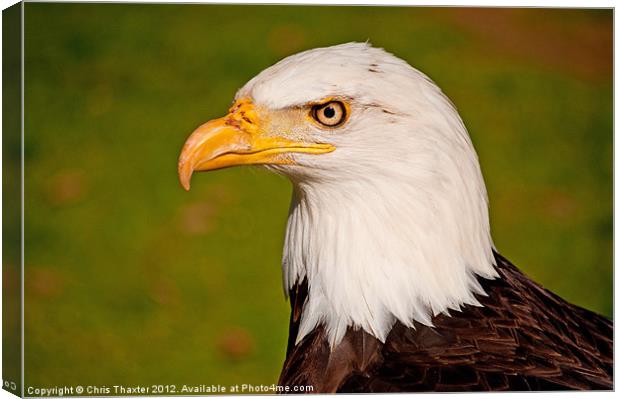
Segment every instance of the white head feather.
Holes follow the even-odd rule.
[[[325,325],[332,347],[340,341],[348,327],[362,328],[383,342],[396,320],[410,327],[414,321],[430,325],[432,316],[468,304],[478,305],[474,293],[484,294],[475,277],[495,278],[486,191],[477,156],[461,119],[452,104],[429,78],[395,56],[366,44],[351,43],[307,51],[287,58],[260,73],[238,92],[237,98],[249,97],[262,109],[281,110],[333,96],[347,99],[351,106],[350,118],[343,127],[327,131],[318,129],[311,132],[315,140],[336,146],[335,152],[321,155],[294,154],[296,165],[272,167],[290,178],[294,185],[283,256],[283,277],[286,290],[307,278],[309,294],[303,310],[298,341],[320,324]]]

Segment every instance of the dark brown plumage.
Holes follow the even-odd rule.
[[[298,345],[294,345],[302,309],[308,293],[306,282],[296,286],[290,293],[292,311],[286,361],[280,377],[279,385],[312,385],[315,392],[401,392],[424,391],[525,390],[609,390],[613,388],[613,324],[608,319],[567,302],[532,281],[502,256],[495,254],[499,278],[480,281],[488,296],[477,296],[483,307],[464,306],[462,311],[451,311],[450,316],[440,315],[434,318],[432,328],[419,324],[413,330],[397,322],[384,344],[362,330],[349,329],[342,341],[331,352],[322,327],[307,335]]]

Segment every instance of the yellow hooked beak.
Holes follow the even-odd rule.
[[[181,185],[189,191],[191,177],[194,171],[206,171],[224,168],[237,165],[258,164],[294,164],[290,158],[282,155],[288,153],[302,153],[321,154],[333,151],[336,148],[328,144],[296,142],[280,136],[266,135],[261,128],[259,118],[252,102],[246,99],[237,101],[231,108],[228,115],[222,118],[212,120],[198,127],[189,137],[185,143],[179,158],[178,167],[178,172]]]

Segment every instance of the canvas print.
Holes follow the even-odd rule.
[[[3,131],[3,388],[19,396],[227,395],[232,394],[613,390],[612,144],[613,136],[613,10],[607,9],[372,7],[176,4],[100,4],[28,3],[3,11],[4,109]],[[23,48],[18,36],[23,12]]]

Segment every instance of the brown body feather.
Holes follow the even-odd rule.
[[[342,341],[331,352],[322,327],[316,329],[295,346],[301,312],[308,294],[306,281],[298,285],[289,293],[292,309],[287,357],[279,381],[279,385],[312,385],[315,392],[389,392],[503,390],[567,390],[571,389],[606,390],[613,388],[613,326],[611,321],[592,312],[568,303],[531,280],[504,258],[496,254],[497,271],[500,277],[493,280],[479,279],[488,296],[477,296],[483,307],[464,306],[461,311],[451,311],[449,315],[440,315],[433,318],[434,328],[416,324],[415,328],[408,328],[397,322],[384,343],[361,330],[349,329]]]

